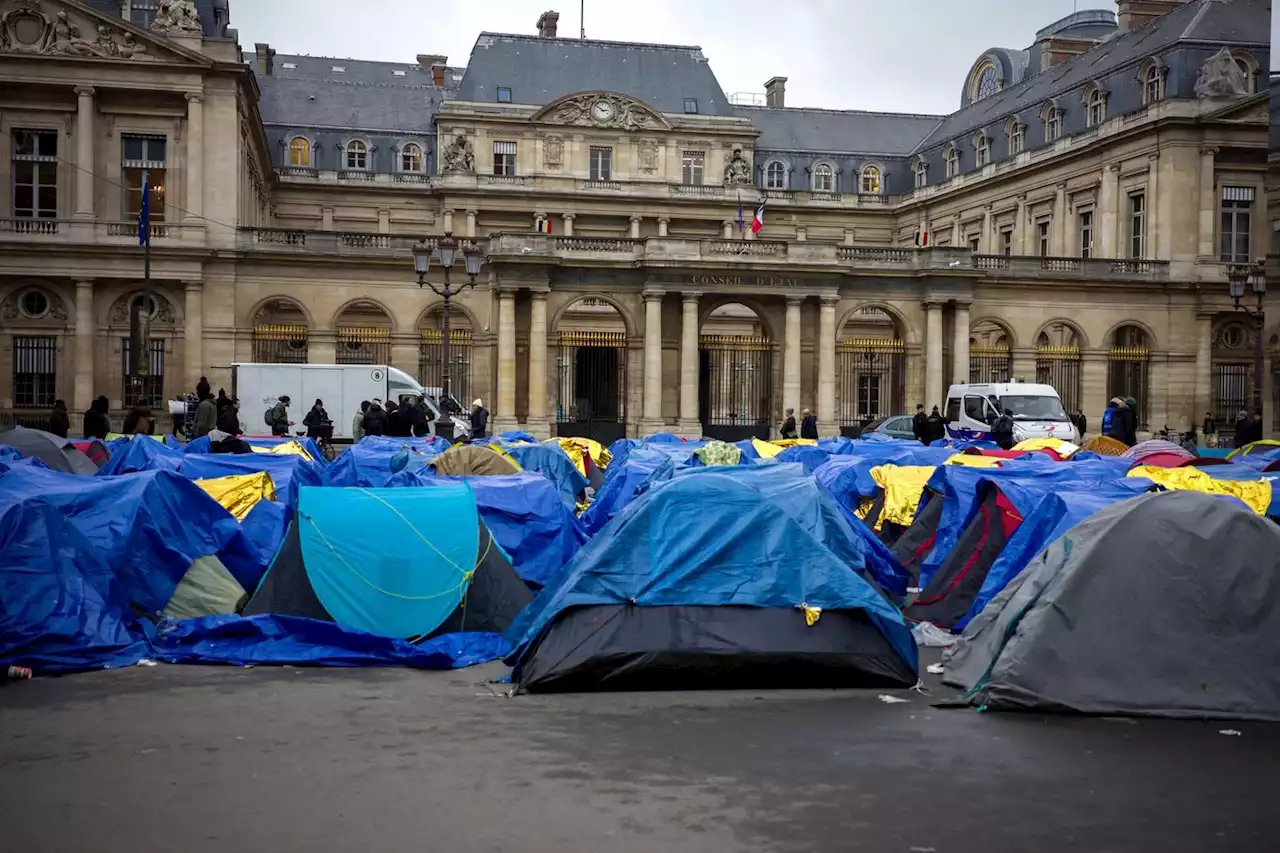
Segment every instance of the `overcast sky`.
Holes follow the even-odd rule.
[[[958,109],[961,85],[972,63],[988,47],[1026,48],[1037,30],[1079,8],[1116,8],[1110,0],[965,0],[958,5],[946,0],[666,0],[585,0],[586,34],[591,39],[701,45],[725,93],[763,93],[763,82],[774,75],[787,76],[787,105],[944,114]],[[485,0],[481,2],[418,0],[232,0],[231,20],[246,51],[259,41],[269,43],[277,52],[412,63],[418,54],[446,54],[454,65],[465,65],[479,31],[534,34],[541,10],[559,10],[559,34],[576,38],[580,28],[579,0]],[[940,6],[953,10],[939,15]]]

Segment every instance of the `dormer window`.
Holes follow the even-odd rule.
[[[979,132],[974,138],[973,143],[975,154],[975,165],[978,169],[984,167],[990,163],[990,138],[983,132]]]
[[[914,188],[919,189],[927,186],[927,165],[923,158],[918,158],[913,165],[913,170]]]
[[[1083,99],[1086,110],[1086,126],[1091,127],[1097,127],[1106,121],[1106,92],[1098,82],[1088,84],[1084,90]]]
[[[497,87],[496,94],[496,99],[498,103],[512,103],[512,91],[510,87]]]
[[[1050,100],[1041,108],[1040,117],[1044,124],[1044,134],[1046,142],[1054,142],[1062,136],[1063,128],[1063,110],[1055,100]]]
[[[1146,105],[1154,104],[1163,98],[1163,78],[1162,69],[1153,64],[1146,70],[1143,80],[1143,100]]]
[[[1023,152],[1025,145],[1025,137],[1024,133],[1025,127],[1015,116],[1007,122],[1005,130],[1008,142],[1008,152],[1009,156],[1015,156]]]
[[[953,145],[948,147],[944,153],[944,158],[947,179],[953,178],[959,174],[960,168],[960,156],[958,148]]]
[[[830,165],[823,163],[816,166],[813,171],[812,176],[812,191],[829,193],[834,191],[834,171]]]
[[[311,167],[311,151],[312,147],[310,142],[307,138],[299,136],[292,139],[289,144],[289,165],[293,167]]]
[[[687,98],[684,101],[684,114],[698,114],[699,111],[697,99]]]
[[[879,194],[881,191],[881,173],[879,168],[875,166],[867,166],[863,168],[861,175],[861,192],[867,194]]]
[[[337,73],[346,73],[346,66],[335,66],[337,65],[331,67],[332,72]]]
[[[346,168],[350,170],[366,170],[368,167],[368,150],[367,146],[363,141],[353,140],[346,145]]]
[[[423,171],[423,151],[421,146],[416,143],[411,142],[404,145],[401,150],[401,172],[419,172]]]
[[[296,63],[288,62],[283,62],[281,67],[286,70],[295,70],[297,67]]]
[[[397,77],[406,77],[407,73],[405,70],[397,69],[393,71],[393,75]]]
[[[784,164],[778,161],[772,161],[767,165],[765,175],[765,188],[771,190],[786,190],[786,170]]]

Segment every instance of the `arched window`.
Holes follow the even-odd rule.
[[[973,144],[975,151],[975,167],[982,168],[990,163],[990,139],[984,132],[980,132],[974,137]]]
[[[958,175],[960,167],[959,165],[960,159],[959,151],[957,147],[953,145],[947,148],[944,154],[946,169],[946,178],[952,178]]]
[[[869,194],[879,194],[881,191],[881,174],[879,168],[872,166],[867,166],[863,168],[861,175],[861,192]]]
[[[421,146],[416,143],[411,142],[404,145],[401,150],[401,171],[406,172],[421,172],[423,169],[423,154]]]
[[[296,167],[309,167],[311,164],[311,143],[306,137],[294,137],[289,144],[289,165]]]
[[[813,191],[818,192],[834,192],[834,172],[831,166],[824,163],[816,166],[813,171],[812,175]]]
[[[777,190],[786,190],[786,170],[784,164],[778,161],[773,161],[768,164],[766,168],[766,178],[765,183],[766,189]]]
[[[346,145],[346,168],[354,170],[365,170],[368,166],[368,150],[366,145],[363,141],[357,140],[353,140]]]
[[[1239,49],[1231,50],[1232,58],[1243,76],[1244,92],[1248,94],[1256,93],[1259,68],[1257,61],[1249,52]]]
[[[1098,84],[1092,83],[1084,91],[1084,101],[1086,108],[1086,126],[1095,127],[1103,123],[1106,119],[1106,97],[1104,92]]]
[[[1153,63],[1146,70],[1143,77],[1143,101],[1145,105],[1150,105],[1162,100],[1164,93],[1163,69]]]
[[[913,165],[914,187],[918,189],[927,186],[927,165],[923,158],[918,158]]]
[[[1025,127],[1016,117],[1010,119],[1006,126],[1006,134],[1008,142],[1008,152],[1011,157],[1023,152],[1025,145],[1025,140],[1024,133]]]
[[[995,94],[1000,90],[1001,83],[999,73],[994,64],[987,62],[975,74],[971,96],[971,101],[978,101]]]
[[[1055,100],[1050,100],[1043,105],[1040,111],[1040,117],[1044,124],[1044,134],[1046,142],[1053,142],[1060,138],[1062,134],[1063,111]]]

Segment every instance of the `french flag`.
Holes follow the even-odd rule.
[[[758,234],[762,228],[764,223],[764,215],[766,203],[766,199],[762,199],[755,211],[751,228],[753,234]]]
[[[538,218],[535,223],[537,233],[547,234],[551,234],[552,232],[551,222],[549,218]]]

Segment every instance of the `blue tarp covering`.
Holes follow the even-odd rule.
[[[177,471],[183,459],[182,452],[159,442],[146,438],[131,440],[126,438],[112,441],[108,448],[111,458],[98,470],[98,476],[113,476],[143,471],[160,470]]]
[[[131,629],[127,597],[100,550],[88,541],[55,504],[34,496],[29,499],[5,502],[0,513],[0,673],[11,665],[29,666],[41,674],[133,665],[146,654],[146,638]],[[14,475],[0,472],[3,483]],[[8,482],[3,487],[8,491],[15,484]]]
[[[881,465],[890,464],[904,466],[938,466],[954,454],[949,449],[928,448],[913,442],[895,442],[862,443],[853,454],[833,455],[814,471],[814,476],[836,499],[842,507],[856,508],[861,499],[875,496],[879,487],[871,475],[871,470]]]
[[[393,457],[402,450],[408,449],[409,463],[404,470],[413,473],[421,471],[434,457],[448,448],[448,443],[436,437],[419,439],[368,436],[345,451],[325,470],[328,482],[332,486],[375,488],[385,486],[393,474],[391,465]],[[424,472],[427,476],[433,472]]]
[[[285,537],[292,511],[285,505],[275,501],[260,500],[250,511],[240,523],[246,537],[260,554],[262,566],[269,566]]]
[[[389,487],[439,486],[465,481],[470,485],[479,514],[494,537],[510,558],[515,571],[526,583],[536,586],[546,585],[580,549],[588,538],[580,521],[564,506],[551,483],[539,474],[525,472],[520,474],[463,478],[426,476],[406,473],[398,474],[387,483]]]
[[[0,462],[11,462],[21,460],[25,458],[22,453],[8,445],[0,445]]]
[[[807,473],[812,473],[831,457],[831,453],[819,447],[810,445],[797,445],[785,449],[774,458],[780,463],[797,463],[802,465]]]
[[[481,632],[448,633],[415,645],[399,639],[392,639],[343,628],[335,623],[288,616],[263,614],[247,617],[220,615],[160,624],[155,640],[155,658],[172,663],[248,665],[369,666],[401,666],[436,670],[459,668],[502,658],[510,649],[503,635]]]
[[[864,610],[913,671],[917,666],[916,647],[899,611],[790,514],[778,511],[777,494],[765,495],[760,485],[784,481],[729,475],[755,468],[699,468],[653,488],[614,519],[605,536],[596,536],[518,618],[508,633],[515,651],[508,660],[514,663],[560,612],[573,607],[600,604],[747,606],[793,608],[803,604],[828,610]],[[820,492],[812,478],[794,477],[793,484],[809,483],[807,497],[816,500]]]
[[[569,457],[558,444],[539,444],[495,442],[525,470],[539,474],[551,482],[567,508],[572,511],[576,506],[578,497],[588,485],[587,478],[578,471]]]
[[[315,461],[323,466],[328,463],[314,438],[308,437],[291,437],[241,436],[242,439],[252,447],[271,448],[292,441],[296,441],[312,456]],[[183,450],[188,453],[211,453],[211,443],[208,436],[201,436],[184,445]]]
[[[587,536],[593,536],[606,526],[612,518],[629,505],[639,491],[658,470],[676,465],[672,456],[656,448],[643,447],[636,449],[628,448],[620,460],[616,456],[607,470],[605,481],[597,491],[594,500],[580,518]]]
[[[506,442],[518,442],[539,443],[537,438],[525,431],[519,430],[509,430],[496,437],[500,440]],[[480,439],[477,443],[484,444],[488,443],[490,439]]]
[[[216,555],[241,585],[252,590],[264,571],[258,547],[248,540],[236,519],[190,480],[172,472],[152,471],[116,477],[88,478],[22,465],[7,465],[0,473],[0,508],[35,499],[55,507],[68,518],[114,574],[124,600],[135,604],[145,612],[159,614],[167,605],[178,583],[196,558]]]
[[[307,486],[328,485],[325,469],[318,464],[293,455],[244,454],[206,454],[190,453],[185,455],[178,470],[181,475],[193,480],[208,479],[262,472],[269,473],[277,491],[277,500],[289,506],[297,506],[299,488]]]

